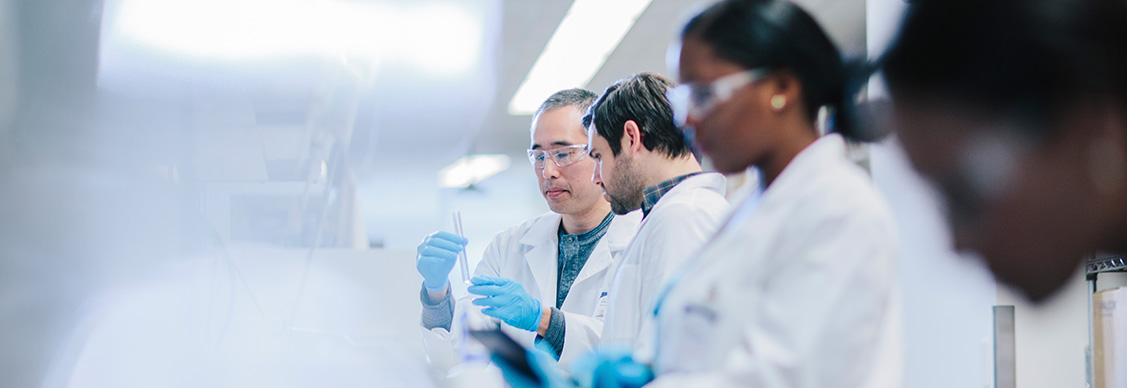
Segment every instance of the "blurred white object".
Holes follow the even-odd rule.
[[[109,38],[126,40],[152,49],[195,57],[224,60],[248,60],[310,54],[338,57],[344,55],[365,57],[375,62],[400,59],[414,66],[442,74],[464,72],[478,62],[485,33],[481,16],[455,2],[408,6],[368,2],[290,0],[280,1],[258,0],[124,0]],[[400,40],[402,36],[410,36],[409,44]]]
[[[170,267],[162,276],[103,294],[89,305],[91,312],[67,345],[74,359],[73,369],[61,362],[53,373],[53,377],[68,376],[66,387],[303,387],[322,386],[345,387],[432,387],[421,361],[388,331],[392,310],[384,308],[377,291],[363,286],[348,276],[349,267],[332,256],[316,258],[309,267],[304,292],[298,289],[303,263],[300,251],[257,248],[236,251],[227,265],[222,258],[198,258]]]

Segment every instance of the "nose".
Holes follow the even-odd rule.
[[[544,162],[544,166],[541,170],[542,177],[545,179],[555,179],[559,178],[559,168],[552,160],[548,160]]]
[[[602,185],[600,170],[601,170],[601,165],[597,165],[593,170],[591,181],[595,184],[601,187]]]

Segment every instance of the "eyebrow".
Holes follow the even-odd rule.
[[[557,141],[549,144],[549,145],[556,146],[567,146],[576,145],[570,143],[566,141]],[[538,144],[535,144],[530,148],[534,150],[543,148],[545,148]]]

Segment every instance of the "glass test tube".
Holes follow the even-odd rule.
[[[458,259],[463,282],[468,285],[472,285],[471,279],[468,267],[468,260],[466,256],[465,248],[463,247],[458,254]],[[460,237],[464,239],[464,232],[462,226],[460,211],[455,211],[453,214],[453,218],[455,233]]]

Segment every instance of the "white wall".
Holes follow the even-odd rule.
[[[997,293],[998,305],[1015,305],[1015,319],[1016,385],[1022,388],[1043,388],[1084,387],[1086,382],[1086,348],[1088,344],[1088,287],[1083,275],[1079,270],[1071,279],[1067,286],[1051,299],[1039,305],[1033,305],[1013,289],[1000,284]]]

